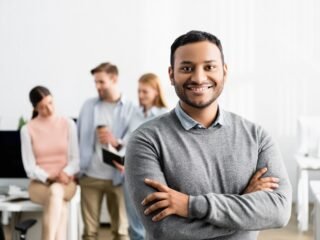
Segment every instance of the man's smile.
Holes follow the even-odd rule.
[[[213,87],[213,85],[211,84],[200,85],[196,85],[190,84],[191,85],[186,85],[185,87],[186,89],[196,93],[201,93],[205,92]]]

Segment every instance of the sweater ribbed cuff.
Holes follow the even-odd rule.
[[[189,199],[189,218],[192,219],[197,218],[195,219],[200,219],[204,218],[207,214],[209,206],[205,196],[190,196]]]

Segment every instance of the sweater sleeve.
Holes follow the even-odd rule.
[[[66,167],[62,170],[70,176],[74,175],[79,172],[80,167],[79,166],[79,149],[78,144],[77,131],[76,124],[71,119],[67,119],[68,121],[69,128],[68,137],[68,163]]]
[[[32,179],[38,180],[45,183],[47,179],[49,176],[47,172],[36,164],[36,162],[32,147],[31,137],[29,133],[26,125],[24,126],[23,126],[20,132],[21,140],[21,148],[23,164],[28,177]]]
[[[141,131],[137,130],[133,135],[127,146],[125,165],[126,170],[125,175],[126,181],[128,184],[128,190],[131,197],[148,235],[148,239],[167,240],[173,239],[178,240],[208,239],[212,239],[216,237],[224,236],[232,234],[235,231],[225,228],[220,228],[202,219],[189,219],[180,217],[173,215],[166,218],[159,222],[152,222],[152,216],[147,216],[142,212],[146,209],[141,204],[142,200],[149,194],[156,191],[143,183],[145,178],[151,178],[167,185],[164,174],[159,161],[159,157],[155,148],[155,143],[145,137]]]
[[[291,197],[292,192],[291,187],[281,156],[280,152],[270,137],[264,131],[260,129],[260,139],[257,170],[266,166],[269,170],[265,176],[271,176],[280,178],[279,188],[272,192],[264,191],[259,191],[243,195],[231,194],[222,194],[210,193],[198,196],[191,196],[189,202],[190,219],[201,219],[218,227],[242,230],[260,230],[270,228],[277,228],[285,226],[290,218],[291,210]]]

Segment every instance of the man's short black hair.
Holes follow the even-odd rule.
[[[171,46],[170,62],[172,67],[174,66],[174,62],[175,52],[179,47],[187,44],[192,43],[204,41],[208,41],[216,45],[219,49],[221,54],[222,64],[224,64],[224,58],[223,49],[220,40],[215,36],[207,32],[201,31],[192,30],[182,35],[175,40]]]

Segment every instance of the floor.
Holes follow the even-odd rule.
[[[308,232],[304,233],[299,233],[297,227],[296,215],[292,214],[289,224],[284,228],[282,229],[270,230],[262,231],[259,236],[257,240],[312,240],[313,238],[312,223],[309,228],[310,229]],[[106,240],[111,239],[110,229],[106,226],[102,226],[100,229],[100,233],[99,240]]]
[[[293,213],[290,220],[288,225],[285,228],[279,229],[266,230],[261,232],[258,238],[258,240],[313,240],[313,228],[312,223],[310,223],[309,230],[308,232],[303,233],[299,233],[298,229],[297,228],[296,214]]]
[[[292,214],[289,224],[284,228],[282,229],[270,230],[262,231],[259,236],[257,240],[311,240],[313,239],[312,222],[309,228],[310,229],[308,232],[304,233],[299,233],[297,229],[296,215]],[[98,240],[107,240],[112,239],[111,236],[110,229],[107,224],[100,227],[99,236]],[[8,229],[4,229],[6,230],[7,239],[12,239],[7,235],[8,233]]]

